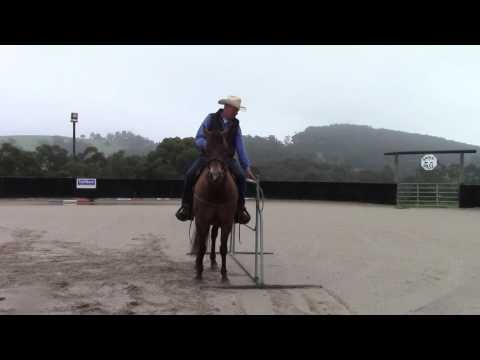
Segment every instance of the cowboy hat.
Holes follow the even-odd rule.
[[[225,105],[229,105],[234,107],[238,109],[238,110],[242,110],[245,111],[246,109],[245,107],[241,106],[241,98],[236,96],[228,96],[228,97],[220,99],[218,102],[220,104]]]

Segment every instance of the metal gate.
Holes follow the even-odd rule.
[[[397,186],[397,207],[403,208],[412,207],[424,207],[447,208],[459,208],[459,183],[399,183]]]
[[[272,254],[271,252],[267,253],[264,252],[263,239],[263,218],[264,196],[263,191],[260,186],[259,180],[255,181],[247,179],[247,181],[256,185],[256,200],[255,223],[254,227],[251,227],[245,224],[243,226],[253,231],[255,235],[254,251],[250,252],[246,252],[236,251],[236,241],[240,239],[240,230],[241,226],[239,223],[237,231],[234,223],[231,235],[229,254],[231,257],[253,281],[257,287],[264,287],[264,254]],[[239,254],[254,255],[254,269],[253,274],[242,264],[236,256]]]

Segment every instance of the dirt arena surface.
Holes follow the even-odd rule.
[[[174,216],[179,201],[147,201],[127,204],[113,201],[99,201],[97,205],[49,205],[43,200],[2,200],[0,206],[0,314],[473,314],[480,313],[480,294],[478,257],[480,253],[480,237],[478,233],[480,209],[396,209],[389,206],[313,201],[266,201],[264,211],[264,233],[265,251],[273,251],[274,255],[265,255],[265,280],[268,285],[311,284],[317,287],[282,289],[242,289],[220,288],[220,273],[209,270],[209,259],[205,258],[205,280],[200,284],[194,281],[194,258],[189,255],[188,223],[180,223]],[[226,257],[231,285],[250,285],[251,281],[232,259]],[[253,251],[253,233],[242,226],[241,244],[237,244],[237,250]],[[239,255],[239,259],[253,270],[253,256]],[[254,215],[254,202],[249,201],[248,208]]]

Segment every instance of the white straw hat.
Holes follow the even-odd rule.
[[[218,102],[220,104],[225,105],[229,105],[234,107],[238,109],[238,110],[242,110],[244,111],[247,109],[243,106],[241,106],[241,98],[237,96],[228,96],[228,97],[220,99]]]

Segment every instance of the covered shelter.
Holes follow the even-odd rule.
[[[410,151],[388,152],[383,154],[386,156],[394,156],[394,179],[397,186],[397,207],[458,207],[459,203],[459,186],[464,183],[464,166],[465,154],[472,154],[478,151],[474,149],[469,150],[436,150],[430,151],[426,150],[418,151]],[[436,159],[433,154],[459,154],[460,164],[460,169],[458,181],[454,183],[401,183],[399,176],[399,157],[403,155],[431,155],[431,159],[426,159],[425,164],[422,158],[422,166],[426,171],[433,170],[436,166]],[[433,160],[429,165],[428,160]]]

